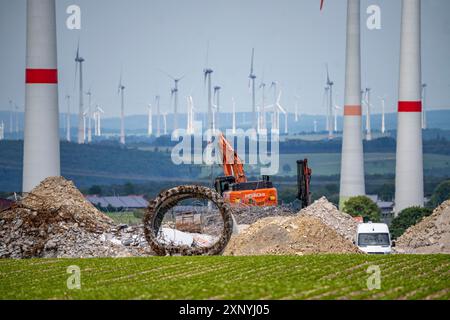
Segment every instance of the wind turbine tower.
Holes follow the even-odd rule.
[[[403,209],[416,206],[423,207],[424,203],[423,158],[422,126],[421,67],[421,0],[402,0],[402,7],[400,65],[399,88],[398,120],[397,139],[396,174],[395,214],[400,213]]]
[[[219,120],[220,114],[220,93],[221,87],[219,86],[215,86],[214,89],[215,106],[216,110],[214,119],[215,125],[215,129],[220,130]]]
[[[360,0],[347,0],[346,52],[345,95],[343,136],[342,151],[340,193],[340,208],[342,209],[344,204],[349,198],[366,194],[365,193],[364,159],[363,154],[362,124],[361,91],[361,60],[360,37]],[[321,1],[321,10],[324,1]]]
[[[232,133],[235,134],[236,134],[236,105],[234,97],[232,99]]]
[[[422,84],[422,108],[423,106],[422,114],[422,129],[425,130],[427,129],[427,100],[426,102],[427,94],[426,96],[427,90],[427,84],[423,83],[425,84]]]
[[[88,124],[87,131],[87,139],[88,143],[91,143],[92,141],[92,109],[91,111],[92,94],[91,89],[88,90],[90,91],[86,92],[86,94],[88,97],[87,119]]]
[[[70,95],[66,95],[67,105],[66,124],[66,138],[67,142],[71,142],[71,112],[70,107],[71,109],[70,102],[71,97]]]
[[[157,122],[157,128],[156,137],[160,137],[161,135],[161,131],[160,120],[161,116],[160,109],[160,97],[161,96],[157,95],[155,97],[155,102],[157,114],[156,118]]]
[[[85,59],[80,56],[79,51],[79,44],[78,44],[75,61],[78,66],[79,74],[79,99],[78,122],[78,134],[77,138],[78,140],[78,144],[84,144],[85,140],[84,116],[83,93],[83,64],[85,60]],[[75,73],[75,77],[76,79],[76,75]]]
[[[370,88],[366,88],[365,91],[365,96],[366,112],[366,139],[367,141],[371,141],[372,139],[371,120],[371,96],[370,94],[371,90]]]
[[[120,132],[120,142],[123,146],[125,143],[125,120],[124,101],[124,93],[125,87],[122,82],[122,75],[121,73],[118,89],[118,93],[120,94],[121,98],[121,113]]]
[[[328,65],[326,65],[327,77],[327,83],[328,93],[329,95],[327,101],[328,99],[327,118],[327,127],[329,139],[333,139],[333,127],[332,123],[333,105],[333,88],[334,82],[330,80]]]
[[[213,112],[212,107],[213,109],[212,92],[211,75],[214,71],[210,68],[206,67],[204,70],[204,80],[206,84],[207,82],[207,86],[208,94],[207,92],[208,98],[208,128],[206,129],[213,130],[214,126]]]
[[[148,118],[147,127],[148,125],[147,131],[147,135],[150,136],[151,136],[153,131],[153,127],[152,116],[153,118],[152,111],[152,106],[150,103],[148,106]]]
[[[24,145],[23,160],[23,182],[22,186],[23,192],[29,192],[43,180],[48,177],[60,176],[60,151],[59,128],[58,90],[57,51],[56,22],[55,0],[42,0],[38,1],[28,0],[26,19],[27,23],[26,44],[26,71]]]
[[[252,49],[251,64],[250,69],[249,80],[251,85],[252,95],[252,127],[256,132],[257,128],[257,120],[256,103],[256,99],[255,84],[256,76],[254,73],[254,48]]]

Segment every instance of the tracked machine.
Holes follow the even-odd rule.
[[[273,185],[268,176],[263,176],[261,181],[248,181],[244,171],[244,165],[236,152],[231,145],[221,133],[218,141],[218,145],[222,159],[224,175],[216,178],[214,183],[216,191],[223,196],[226,201],[233,205],[268,206],[274,206],[278,205],[277,189]]]

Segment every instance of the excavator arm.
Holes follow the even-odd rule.
[[[242,162],[238,155],[229,142],[225,138],[222,133],[220,134],[218,144],[222,159],[223,170],[225,176],[234,176],[236,183],[243,183],[247,182],[247,178],[244,171],[244,167]]]

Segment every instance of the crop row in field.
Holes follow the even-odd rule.
[[[383,256],[349,255],[318,255],[314,256],[207,257],[162,257],[107,259],[66,259],[0,260],[0,293],[2,299],[258,299],[450,299],[450,256],[440,255],[414,256],[401,255]],[[74,265],[80,268],[81,289],[70,290],[67,286],[67,280],[71,275],[67,273],[67,267]],[[368,278],[375,275],[367,272],[370,266],[380,269],[380,289],[369,290],[367,284]]]

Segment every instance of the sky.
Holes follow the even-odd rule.
[[[117,91],[121,69],[125,88],[126,115],[145,114],[147,105],[154,102],[155,95],[161,95],[162,112],[172,112],[170,93],[173,82],[164,72],[177,77],[186,75],[180,83],[180,112],[185,113],[187,96],[192,94],[197,111],[206,111],[207,98],[202,73],[206,65],[207,42],[209,45],[208,65],[214,70],[212,77],[213,85],[221,85],[222,110],[231,112],[231,98],[235,98],[237,111],[251,111],[251,97],[248,86],[251,52],[255,47],[255,71],[258,83],[277,81],[282,92],[281,104],[290,112],[294,112],[297,95],[301,113],[312,114],[325,114],[323,95],[326,79],[325,64],[329,65],[330,75],[335,84],[334,91],[337,105],[343,106],[345,54],[346,0],[326,0],[324,11],[319,11],[319,0],[61,0],[57,0],[58,55],[60,112],[66,112],[65,95],[76,95],[74,76],[76,47],[79,39],[81,55],[85,58],[84,69],[85,90],[91,88],[93,105],[99,104],[105,111],[105,117],[114,117],[120,114],[120,101]],[[381,108],[379,96],[387,96],[387,112],[394,112],[397,99],[401,5],[401,0],[362,0],[361,18],[362,32],[362,88],[368,87],[372,89],[374,113],[379,113]],[[428,85],[428,109],[450,109],[450,0],[422,0],[422,57],[423,79]],[[10,98],[22,108],[24,104],[24,91],[26,7],[26,0],[0,0],[0,111],[9,110],[8,102]],[[381,9],[381,30],[369,30],[366,26],[366,10],[369,5],[378,5]],[[74,4],[81,7],[81,30],[70,30],[66,27],[67,7]],[[268,91],[266,98],[270,101],[273,95]],[[256,96],[260,100],[261,92]]]

